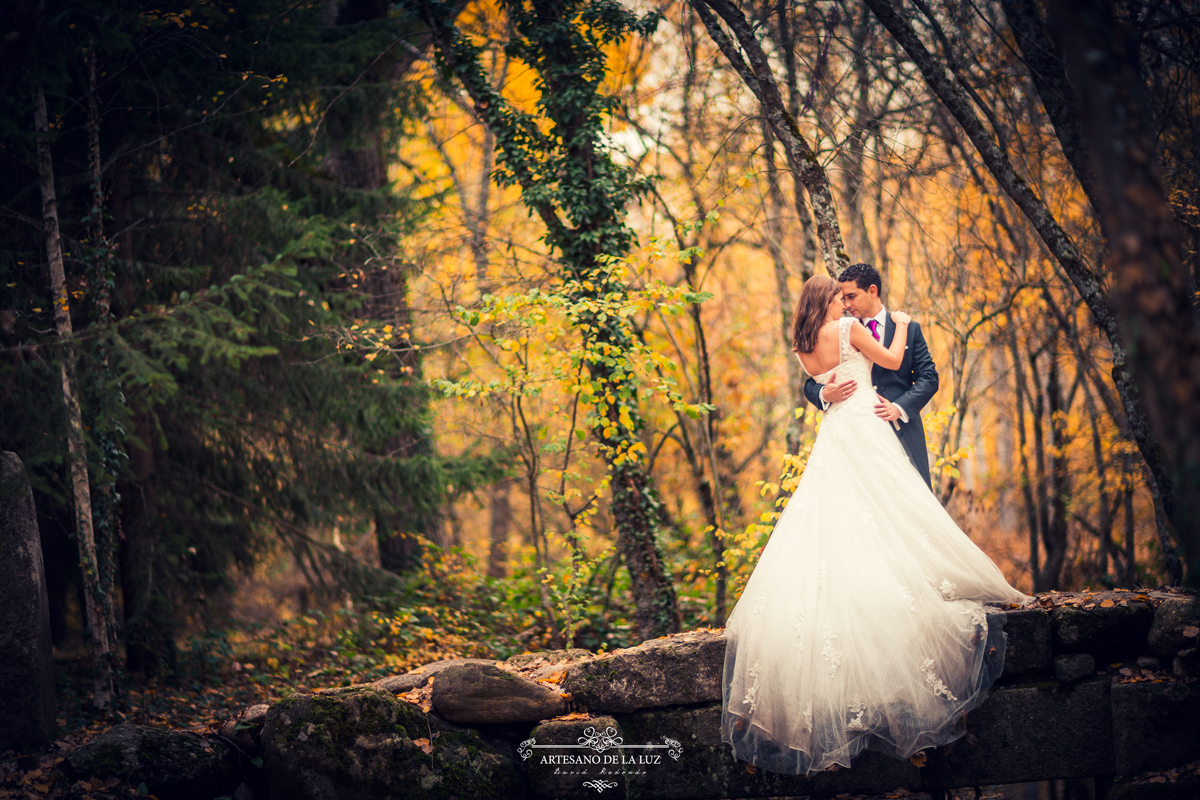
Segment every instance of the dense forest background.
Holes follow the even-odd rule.
[[[38,504],[58,652],[88,657],[92,703],[120,707],[128,676],[173,675],[184,669],[234,669],[300,684],[360,680],[447,655],[501,655],[550,647],[615,648],[682,629],[722,625],[803,468],[821,416],[802,397],[803,370],[789,351],[792,308],[805,278],[863,260],[880,268],[887,307],[911,312],[925,327],[942,386],[924,414],[936,493],[962,527],[1024,592],[1192,581],[1199,523],[1194,395],[1200,340],[1195,308],[1199,230],[1196,6],[1185,1],[1100,3],[756,3],[472,2],[138,2],[13,3],[5,13],[0,148],[0,445],[24,459]]]

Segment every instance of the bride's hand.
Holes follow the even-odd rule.
[[[892,321],[896,324],[907,324],[912,321],[912,317],[906,313],[898,311],[891,312]]]

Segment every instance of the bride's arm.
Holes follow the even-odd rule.
[[[871,361],[888,370],[898,369],[902,363],[907,341],[907,329],[911,317],[901,312],[893,312],[893,320],[897,325],[890,348],[886,348],[874,338],[865,326],[859,324],[850,326],[850,343]]]

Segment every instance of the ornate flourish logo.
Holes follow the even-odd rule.
[[[618,786],[617,782],[608,781],[600,779],[585,782],[581,785],[594,789],[599,793],[603,793],[604,790],[608,788],[614,788]]]
[[[682,752],[682,747],[681,743],[673,739],[664,737],[664,743],[668,748],[668,754],[677,762]]]
[[[617,730],[609,725],[602,733],[591,727],[585,729],[584,736],[578,738],[579,744],[583,747],[592,749],[599,753],[614,747],[620,748],[623,743],[623,738],[616,736]]]

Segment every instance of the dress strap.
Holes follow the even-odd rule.
[[[844,362],[851,354],[853,349],[850,343],[850,333],[851,327],[857,320],[853,317],[843,317],[839,319],[839,363]]]

